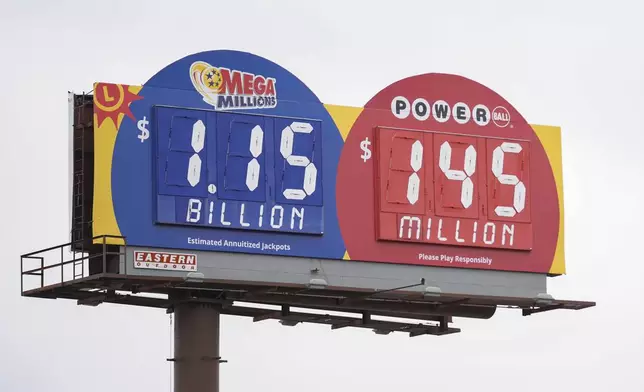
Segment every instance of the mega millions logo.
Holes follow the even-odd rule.
[[[190,76],[195,89],[203,96],[203,100],[218,110],[235,109],[248,109],[273,108],[277,106],[276,87],[276,79],[272,78],[222,67],[215,67],[205,62],[197,61],[190,66]]]

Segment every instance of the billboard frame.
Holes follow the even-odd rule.
[[[460,332],[460,329],[449,327],[454,317],[487,319],[493,316],[497,308],[519,309],[524,316],[557,309],[578,310],[596,306],[595,302],[556,299],[545,293],[532,298],[477,295],[441,291],[438,287],[425,286],[423,291],[411,290],[425,285],[425,279],[404,286],[381,290],[374,290],[329,286],[324,279],[311,279],[309,284],[275,284],[270,282],[218,280],[206,278],[200,273],[189,273],[184,276],[135,276],[127,273],[127,268],[114,270],[113,260],[127,261],[128,245],[119,247],[115,252],[107,242],[108,235],[91,238],[102,241],[99,253],[73,251],[79,240],[21,255],[21,295],[26,297],[74,299],[80,305],[96,306],[102,303],[109,303],[167,309],[169,313],[179,304],[186,302],[216,304],[221,314],[252,317],[256,321],[272,319],[287,323],[311,323],[331,325],[332,329],[352,326],[376,331],[407,332],[411,337],[424,334],[439,335]],[[316,311],[358,314],[357,318],[324,314],[293,312],[291,308],[302,308]],[[39,283],[33,288],[25,288],[25,277],[39,277]],[[411,319],[416,322],[403,322],[379,320],[371,316]],[[45,284],[46,271],[53,271],[54,283]],[[178,293],[187,293],[180,302],[175,300]],[[43,255],[49,252],[56,254],[53,260]],[[237,306],[236,303],[252,304],[250,307]],[[261,306],[272,306],[278,309],[268,309]],[[34,261],[38,262],[36,266],[29,267]]]

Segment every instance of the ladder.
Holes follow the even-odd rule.
[[[74,123],[72,128],[73,134],[73,145],[72,210],[72,218],[71,241],[76,243],[72,246],[73,258],[73,279],[83,278],[85,272],[84,259],[87,253],[85,247],[85,235],[90,228],[91,223],[86,213],[85,196],[84,192],[87,168],[85,159],[86,153],[86,132],[87,128],[92,126],[92,112],[92,106],[87,104],[92,102],[92,95],[82,94],[80,95],[74,95]],[[82,120],[90,118],[87,123]]]

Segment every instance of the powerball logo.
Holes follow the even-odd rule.
[[[203,100],[218,110],[274,108],[277,104],[276,89],[276,79],[272,78],[222,67],[215,67],[205,62],[197,61],[190,66],[190,75],[193,86],[203,96]]]

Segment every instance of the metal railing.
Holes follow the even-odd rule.
[[[104,273],[126,274],[126,263],[121,263],[121,258],[125,257],[127,250],[125,237],[110,235],[101,235],[90,238],[93,245],[85,249],[78,249],[76,245],[84,243],[86,239],[78,239],[64,244],[58,245],[21,255],[21,294],[51,286],[61,287],[77,280]],[[35,287],[25,289],[25,279],[37,277]],[[109,238],[122,240],[122,245],[107,244]],[[112,247],[117,247],[117,251],[111,250]],[[98,243],[93,242],[98,239],[102,240]],[[120,270],[123,265],[123,271]]]

